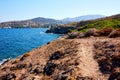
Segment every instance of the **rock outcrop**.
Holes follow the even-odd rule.
[[[57,25],[59,26],[53,26],[48,30],[45,32],[48,33],[61,34],[67,34],[70,30],[74,30],[76,28],[71,26]]]

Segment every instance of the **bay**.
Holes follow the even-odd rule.
[[[25,53],[26,52],[30,51],[51,41],[54,40],[60,36],[61,35],[55,34],[49,34],[44,32],[48,29],[46,28],[26,28],[18,29],[20,28],[16,29],[14,28],[12,29],[0,29],[0,61],[4,60],[5,59],[11,58],[15,58]]]

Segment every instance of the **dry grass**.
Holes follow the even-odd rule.
[[[118,79],[118,75],[120,80],[120,71],[116,69],[119,68],[120,68],[120,46],[119,48],[120,44],[120,43],[113,43],[105,41],[106,42],[98,42],[94,44],[96,51],[95,50],[96,53],[95,58],[98,62],[100,67],[101,72],[105,74],[110,74],[111,75],[109,79],[110,80],[114,80],[114,79],[118,80]],[[116,70],[118,71],[113,71]],[[117,76],[115,76],[116,74]]]

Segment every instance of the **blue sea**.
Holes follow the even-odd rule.
[[[11,58],[15,58],[25,53],[26,52],[30,51],[51,41],[54,40],[60,36],[61,35],[53,34],[49,34],[44,32],[48,29],[46,28],[25,28],[19,29],[21,28],[16,29],[12,28],[14,29],[0,29],[0,62],[6,59]]]

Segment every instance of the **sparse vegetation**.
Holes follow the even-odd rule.
[[[75,31],[82,32],[86,32],[90,29],[93,28],[97,28],[95,29],[101,30],[107,28],[111,28],[116,29],[120,28],[120,19],[118,14],[117,16],[113,16],[100,19],[93,20],[83,21],[77,23],[76,26],[76,30],[72,30]]]
[[[110,74],[111,75],[109,79],[110,80],[116,80],[114,79],[119,80],[120,78],[120,69],[119,71],[120,67],[120,54],[119,53],[120,49],[119,46],[120,48],[120,43],[116,43],[112,44],[110,42],[104,41],[106,42],[97,42],[94,44],[95,50],[96,48],[95,53],[96,53],[95,58],[97,60],[100,67],[101,72],[105,74]]]
[[[77,22],[73,22],[69,25],[74,26],[78,25],[77,24]]]

